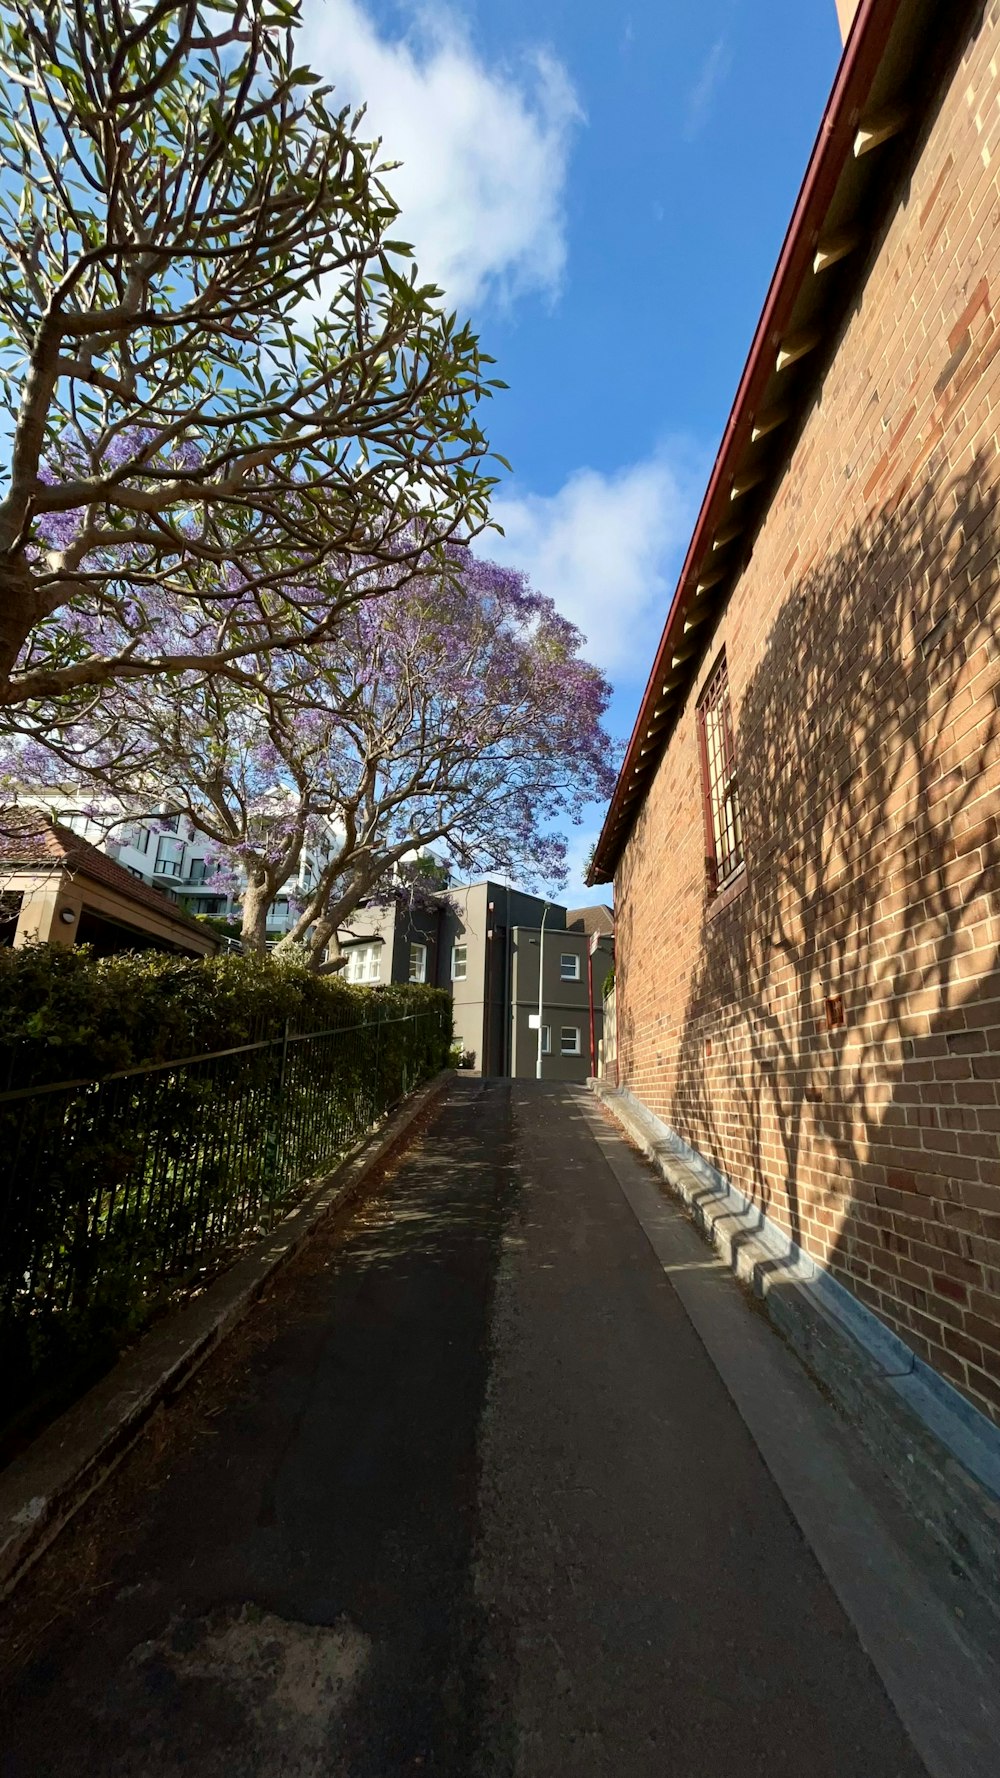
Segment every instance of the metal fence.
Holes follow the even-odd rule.
[[[402,1014],[392,1007],[370,1019],[270,1040],[104,1076],[0,1093],[0,1420],[8,1418],[60,1373],[112,1355],[158,1304],[231,1257],[242,1243],[274,1226],[311,1179],[324,1172],[411,1087],[444,1064],[452,1031],[445,1006]]]

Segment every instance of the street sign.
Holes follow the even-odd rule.
[[[530,1030],[538,1031],[540,1025],[540,1017],[538,1013],[531,1013],[528,1017],[528,1026]]]

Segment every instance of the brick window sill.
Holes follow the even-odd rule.
[[[709,895],[706,908],[706,918],[712,920],[719,916],[741,896],[747,887],[748,877],[745,863],[739,869],[720,890]]]

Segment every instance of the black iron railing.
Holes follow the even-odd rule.
[[[10,1416],[61,1372],[111,1356],[157,1305],[219,1267],[249,1239],[272,1228],[314,1177],[323,1173],[410,1088],[444,1064],[451,1035],[448,1008],[438,1005],[408,1013],[377,1009],[373,1017],[307,1033],[286,1030],[276,1039],[89,1079],[0,1093],[0,1420]]]

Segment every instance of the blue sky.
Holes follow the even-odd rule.
[[[514,465],[496,507],[507,534],[487,551],[524,569],[588,635],[588,653],[608,671],[616,688],[610,725],[624,739],[631,728],[683,553],[841,51],[834,0],[643,0],[617,7],[586,0],[426,0],[305,0],[307,58],[353,102],[365,100],[388,157],[404,163],[389,179],[422,268],[474,322],[510,388],[486,412],[491,441]],[[594,806],[572,838],[573,874],[567,899],[592,899],[580,872],[604,811]]]

